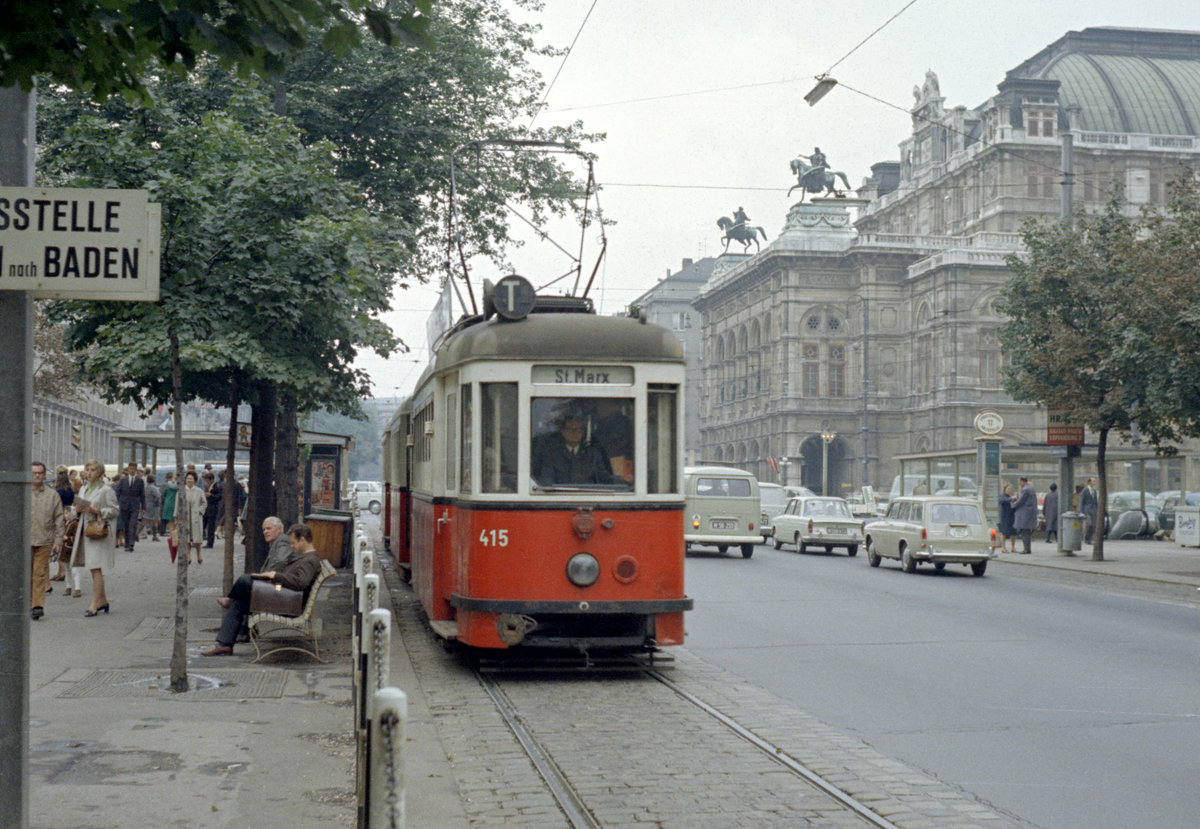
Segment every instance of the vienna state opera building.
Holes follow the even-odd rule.
[[[1005,446],[1046,444],[1046,411],[1013,401],[1004,393],[997,303],[1008,274],[1005,259],[1020,249],[1019,231],[1026,218],[1062,215],[1064,168],[1074,170],[1071,202],[1091,212],[1102,208],[1113,182],[1122,184],[1132,212],[1165,201],[1167,185],[1185,165],[1200,166],[1200,33],[1108,28],[1069,33],[1006,73],[994,96],[976,107],[947,107],[931,71],[914,90],[911,135],[900,144],[900,160],[876,163],[860,189],[857,219],[833,197],[792,206],[781,234],[753,256],[722,255],[692,305],[700,330],[703,361],[699,399],[699,458],[748,468],[765,481],[781,481],[774,467],[784,458],[786,481],[820,490],[823,463],[831,494],[848,494],[864,484],[887,488],[899,470],[896,456],[971,448],[977,434],[973,422],[979,411],[992,409],[1003,416]],[[1179,487],[1179,459],[1154,467],[1148,491]]]

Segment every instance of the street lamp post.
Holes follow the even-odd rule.
[[[782,456],[778,462],[781,469],[782,477],[782,485],[786,487],[788,484],[788,475],[787,477],[788,468],[791,464],[791,461],[786,456]]]
[[[828,449],[829,445],[836,437],[836,433],[830,431],[821,434],[822,444],[822,496],[828,496]]]

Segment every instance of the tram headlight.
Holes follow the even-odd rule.
[[[601,568],[597,559],[590,554],[580,552],[571,557],[567,564],[566,571],[569,580],[576,586],[585,587],[592,585],[599,577]]]

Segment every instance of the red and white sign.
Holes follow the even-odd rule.
[[[1082,445],[1084,441],[1084,426],[1069,421],[1066,416],[1066,410],[1060,409],[1048,409],[1047,444],[1052,445]]]

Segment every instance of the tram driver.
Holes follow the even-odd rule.
[[[611,465],[604,451],[594,443],[585,441],[586,425],[584,415],[573,411],[565,414],[557,421],[558,431],[545,436],[539,447],[534,460],[533,476],[542,487],[565,484],[608,484],[614,482]]]

